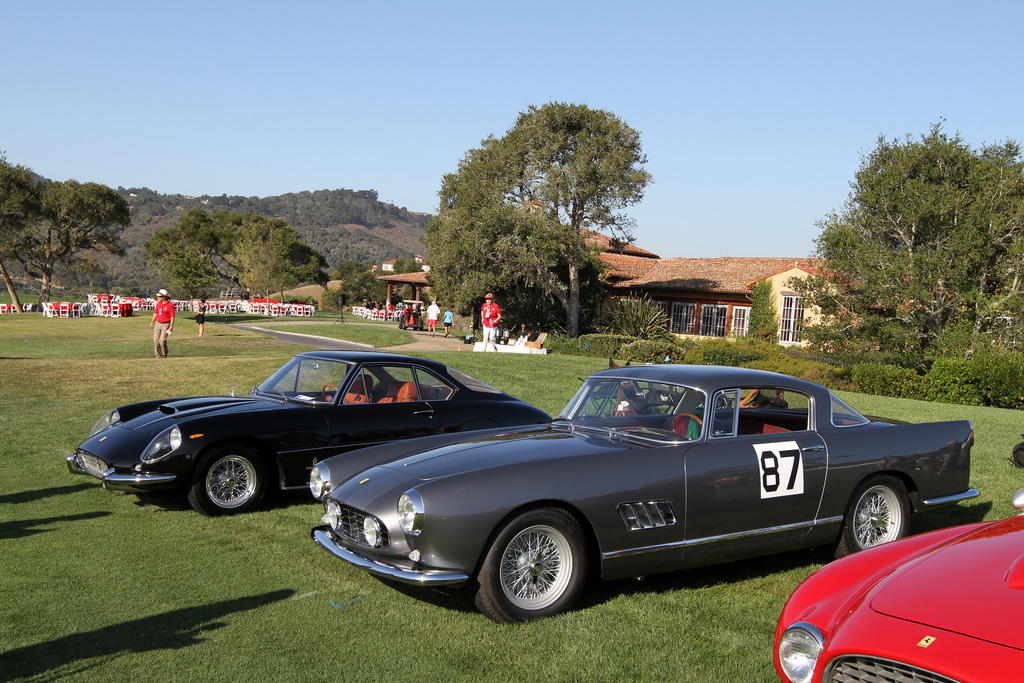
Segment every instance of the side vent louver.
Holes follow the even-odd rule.
[[[662,527],[675,524],[676,518],[671,503],[667,501],[652,501],[648,502],[639,502],[623,503],[618,506],[619,515],[629,530],[634,531]]]

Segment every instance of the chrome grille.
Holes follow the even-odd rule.
[[[346,541],[366,546],[363,533],[363,526],[365,518],[370,515],[348,505],[341,504],[339,521],[335,531]],[[379,547],[388,547],[390,540],[386,526],[378,519],[381,529],[381,543]]]
[[[633,531],[667,526],[675,524],[676,518],[671,503],[667,501],[653,501],[649,502],[639,502],[623,503],[618,506],[620,516],[629,530]]]
[[[834,659],[828,666],[822,679],[823,683],[958,683],[954,680],[919,668],[894,661],[863,656],[847,656]]]
[[[83,450],[78,450],[76,453],[76,458],[80,466],[91,475],[98,477],[102,477],[103,473],[109,469],[109,465],[101,459]]]

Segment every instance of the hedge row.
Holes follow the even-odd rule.
[[[777,345],[745,340],[733,342],[721,340],[675,342],[642,340],[620,335],[591,334],[575,339],[549,337],[544,346],[556,353],[601,357],[636,363],[678,363],[741,366],[776,372],[809,380],[834,388],[870,394],[969,405],[1024,409],[1024,354],[983,355],[970,359],[938,359],[924,372],[872,362],[836,367],[820,360],[794,357]]]

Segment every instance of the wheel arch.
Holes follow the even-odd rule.
[[[557,509],[569,514],[579,527],[584,536],[587,545],[586,552],[589,561],[590,572],[599,571],[600,563],[599,548],[595,531],[590,521],[580,510],[577,506],[562,500],[554,499],[541,499],[522,504],[511,510],[498,521],[490,531],[486,540],[482,546],[482,551],[476,561],[473,571],[473,577],[479,573],[488,551],[502,530],[513,520],[524,513],[544,509]]]
[[[282,488],[283,476],[279,460],[275,452],[263,440],[247,435],[222,437],[203,445],[196,456],[193,472],[198,471],[214,453],[222,449],[234,446],[244,446],[257,452],[263,459],[268,470],[272,469],[275,475],[271,480],[275,482],[273,490],[278,491]]]

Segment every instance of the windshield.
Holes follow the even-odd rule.
[[[333,402],[339,388],[344,385],[345,379],[352,367],[350,363],[297,357],[291,360],[255,389],[260,393],[275,394],[302,401],[323,402]]]
[[[697,439],[702,433],[706,399],[704,392],[689,387],[652,381],[605,377],[588,379],[557,418],[581,426],[611,428],[636,433],[640,436],[674,442]]]

